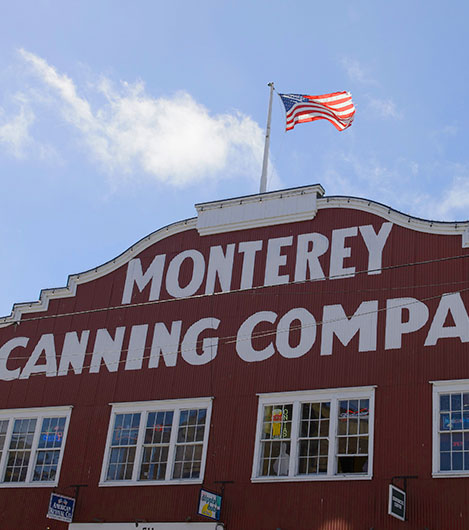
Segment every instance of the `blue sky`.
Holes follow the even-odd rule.
[[[246,1],[131,1],[111,0],[27,1],[3,2],[0,24],[0,159],[2,190],[0,201],[1,273],[0,315],[8,315],[14,302],[36,301],[42,288],[65,286],[68,274],[84,271],[108,261],[144,236],[165,225],[195,215],[194,203],[258,192],[268,101],[268,82],[274,81],[278,92],[314,94],[350,90],[358,111],[352,127],[340,133],[326,121],[299,125],[292,131],[284,133],[284,112],[278,97],[274,98],[268,190],[321,183],[329,195],[352,195],[371,198],[418,217],[441,220],[467,220],[469,216],[469,157],[465,135],[465,99],[469,86],[467,62],[469,5],[465,2],[407,1],[382,2]]]

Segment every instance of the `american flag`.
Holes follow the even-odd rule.
[[[286,130],[292,130],[297,123],[303,123],[322,119],[326,119],[335,126],[337,130],[341,131],[347,128],[352,124],[355,113],[355,108],[353,103],[351,93],[343,91],[329,94],[310,96],[312,95],[288,94],[279,94],[284,104],[286,112]]]

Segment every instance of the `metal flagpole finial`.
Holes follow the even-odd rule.
[[[264,153],[262,170],[260,186],[260,193],[266,193],[267,177],[267,171],[269,150],[270,138],[271,117],[272,105],[272,99],[274,87],[274,83],[272,81],[266,85],[270,87],[270,94],[268,112],[265,141]]]

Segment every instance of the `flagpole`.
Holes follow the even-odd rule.
[[[267,84],[270,88],[270,95],[269,102],[267,123],[265,141],[265,142],[262,171],[259,193],[265,193],[267,184],[267,171],[269,151],[270,139],[271,116],[272,108],[272,100],[274,87],[274,83],[272,82]]]

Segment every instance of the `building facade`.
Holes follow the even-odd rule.
[[[38,302],[15,305],[11,314],[0,321],[0,528],[95,530],[103,529],[230,530],[392,529],[397,528],[466,529],[469,522],[469,223],[431,222],[411,217],[372,201],[349,197],[327,197],[320,185],[304,187],[197,205],[197,217],[159,229],[113,260],[91,271],[69,277],[67,287],[43,291]],[[52,493],[76,499],[72,524],[47,517]],[[200,489],[223,494],[219,520],[201,514]],[[389,484],[406,491],[406,513],[401,520],[389,514]]]

